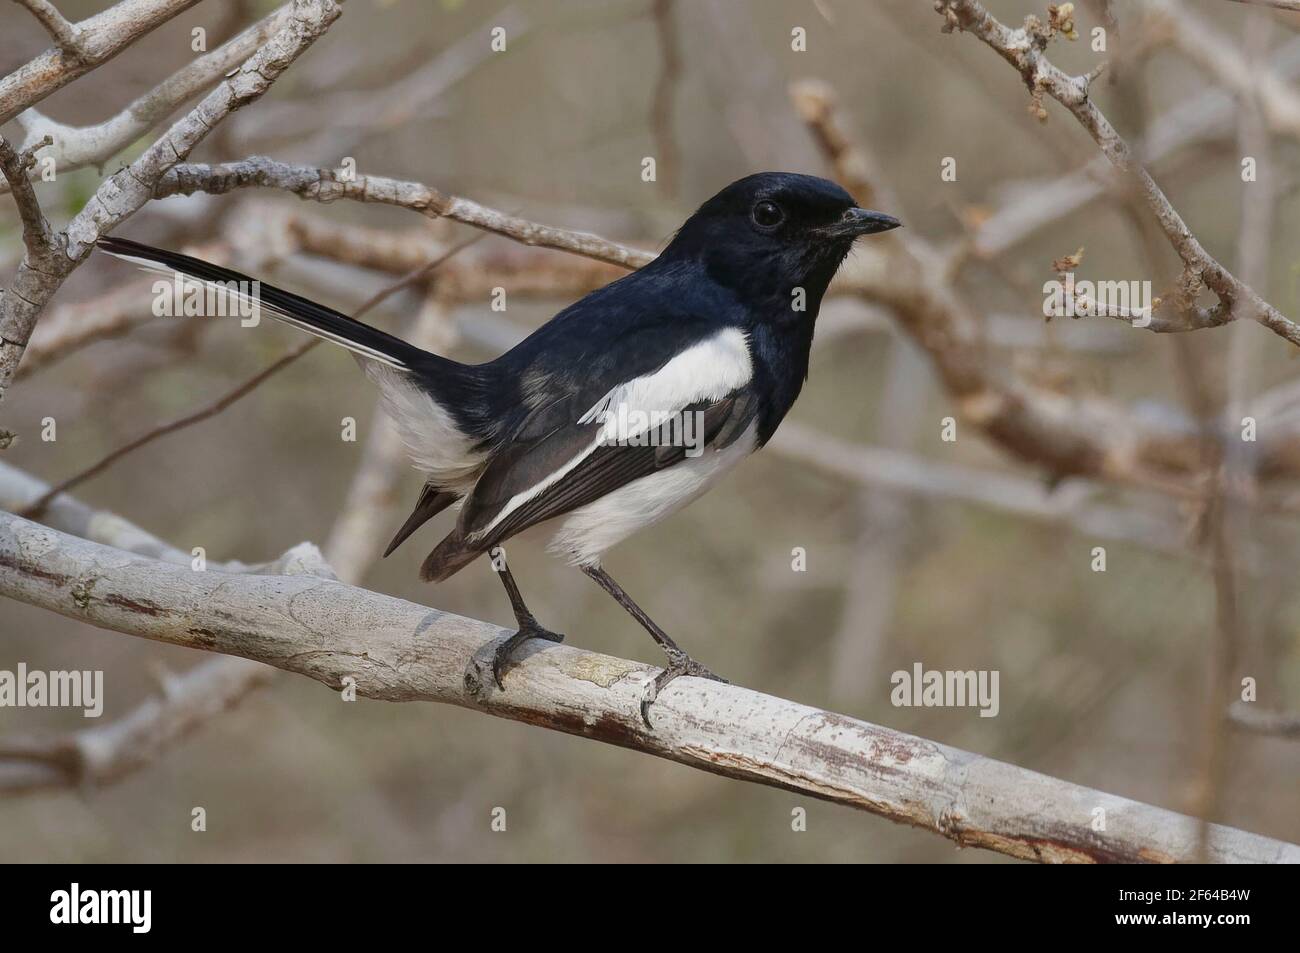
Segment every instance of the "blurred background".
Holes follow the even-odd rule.
[[[659,249],[696,205],[742,174],[769,169],[835,174],[792,99],[791,84],[817,79],[834,91],[841,128],[871,156],[873,200],[936,249],[977,247],[981,225],[1012,206],[1044,218],[1001,247],[963,255],[953,289],[981,318],[989,367],[1056,393],[1106,396],[1133,417],[1192,429],[1205,410],[1276,394],[1297,376],[1290,346],[1255,324],[1182,335],[1145,334],[1106,317],[1044,321],[1042,288],[1057,258],[1085,248],[1079,276],[1169,284],[1177,260],[1146,217],[1107,187],[1058,216],[1052,185],[1088,166],[1098,152],[1082,128],[1053,103],[1040,123],[1017,73],[973,37],[943,34],[930,2],[438,2],[349,0],[341,20],[258,102],[227,121],[192,154],[193,162],[267,156],[418,181],[531,219]],[[756,455],[717,492],[608,555],[610,572],[694,656],[740,685],[862,718],[1111,793],[1190,813],[1205,801],[1206,704],[1216,637],[1215,579],[1196,513],[1144,490],[1067,480],[1056,488],[1105,518],[1034,509],[1050,477],[961,423],[956,443],[941,441],[941,419],[960,416],[923,351],[899,333],[890,311],[840,295],[823,308],[809,382],[787,423],[802,440]],[[445,706],[342,701],[323,685],[284,675],[143,768],[106,787],[0,797],[0,861],[1000,861],[874,817],[594,743]],[[1153,173],[1207,248],[1286,314],[1300,317],[1300,132],[1267,113],[1252,133],[1217,78],[1177,39],[1179,23],[1272,70],[1300,100],[1300,15],[1206,0],[1077,4],[1078,42],[1055,41],[1050,56],[1071,73],[1111,60],[1093,95],[1124,136],[1142,144]],[[125,517],[185,551],[203,545],[210,559],[271,560],[300,540],[329,541],[378,423],[374,392],[343,350],[319,347],[219,415],[146,447],[75,490],[81,500]],[[55,483],[152,427],[213,400],[299,342],[294,330],[216,320],[149,319],[144,289],[117,302],[124,331],[34,365],[4,401],[4,424],[21,435],[4,462]],[[273,191],[154,201],[116,234],[209,253],[347,312],[471,229],[376,205],[307,203]],[[466,360],[484,360],[617,271],[490,236],[447,263],[458,279],[404,289],[367,318]],[[1281,506],[1240,521],[1239,674],[1258,680],[1260,708],[1293,711],[1300,702],[1295,509]],[[0,609],[0,668],[104,669],[108,721],[158,693],[159,671],[184,671],[205,658],[7,602]],[[73,126],[105,120],[193,58],[191,29],[204,27],[211,50],[275,4],[207,0],[37,107]],[[451,523],[446,513],[385,561],[373,559],[417,498],[421,478],[402,465],[370,504],[354,579],[369,588],[506,626],[510,608],[485,562],[434,588],[418,582],[418,562]],[[532,609],[571,644],[658,664],[646,634],[591,582],[530,544],[513,544],[509,556]],[[1221,822],[1285,840],[1300,841],[1300,744],[1231,729],[1216,798]],[[924,667],[1000,671],[1000,712],[892,706],[890,673]],[[73,274],[50,311],[87,301],[86,321],[138,273],[100,256]],[[49,45],[39,25],[17,5],[0,6],[0,73],[10,73]],[[915,475],[886,481],[875,466],[830,473],[800,451],[823,442],[889,452]],[[38,187],[47,212],[60,228],[99,185],[100,171],[86,167]],[[84,729],[79,711],[0,709],[0,737]],[[0,195],[0,273],[10,276],[22,251],[13,203]],[[521,261],[534,270],[584,266],[584,274],[525,284],[509,273]],[[1256,182],[1241,181],[1242,135],[1263,143]],[[1009,25],[1045,11],[1027,0],[989,4]],[[143,152],[156,131],[105,162],[104,175]],[[61,0],[70,20],[92,15],[106,4]],[[1270,190],[1253,219],[1242,215],[1254,187]],[[506,25],[507,51],[490,51],[491,27]],[[791,832],[791,808],[808,809],[807,832]],[[208,831],[190,831],[192,807],[206,807]],[[1092,27],[1108,29],[1106,53],[1090,49]],[[508,831],[490,830],[493,807],[508,809]],[[490,288],[507,288],[507,310],[490,309]],[[42,418],[57,419],[57,441],[39,440]],[[356,418],[358,440],[340,440],[342,418]],[[1093,547],[1107,548],[1107,572],[1093,572]],[[956,181],[940,178],[944,157],[956,158]],[[656,157],[656,182],[641,178],[646,157]]]

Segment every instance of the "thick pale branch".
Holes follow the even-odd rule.
[[[626,747],[730,777],[772,785],[860,809],[943,835],[964,846],[983,847],[1025,859],[1052,862],[1126,861],[1177,862],[1194,857],[1198,822],[1185,816],[1074,785],[916,737],[735,686],[694,679],[680,679],[658,700],[653,732],[641,723],[638,707],[650,666],[559,645],[534,646],[506,676],[506,691],[495,689],[490,672],[491,651],[507,633],[497,627],[321,578],[196,572],[93,544],[7,514],[0,516],[0,593],[86,623],[158,641],[261,661],[340,689],[352,678],[360,695],[390,701],[438,701]],[[1215,861],[1271,862],[1300,860],[1300,847],[1216,825],[1209,840]],[[1106,811],[1106,831],[1092,830],[1097,807]]]
[[[147,699],[122,718],[60,735],[35,737],[7,736],[0,738],[0,794],[15,794],[60,787],[82,788],[110,783],[156,760],[167,748],[182,741],[205,723],[240,703],[249,693],[270,682],[277,673],[273,668],[231,656],[218,656],[180,674],[164,673],[161,696]],[[45,523],[52,528],[128,552],[182,566],[193,566],[192,554],[172,547],[114,513],[96,510],[63,493],[46,508]],[[335,579],[333,568],[315,547],[306,543],[296,546],[271,563],[249,565],[236,561],[206,561],[208,570],[276,574],[305,573]],[[48,485],[0,460],[0,509],[16,511],[48,493]]]
[[[46,30],[60,51],[70,58],[75,59],[82,55],[80,32],[77,27],[66,19],[49,0],[16,0],[14,1],[27,8]]]
[[[183,11],[196,4],[199,0],[124,0],[105,11],[71,27],[77,37],[76,48],[70,51],[56,46],[0,80],[0,126],[14,118],[18,113],[117,55],[129,45]]]

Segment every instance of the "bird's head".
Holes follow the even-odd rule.
[[[689,218],[660,257],[669,261],[692,259],[703,262],[713,280],[753,296],[790,301],[796,288],[803,288],[813,315],[829,282],[858,237],[894,229],[902,223],[888,215],[860,208],[846,190],[826,179],[794,173],[758,173],[736,181],[708,200]]]

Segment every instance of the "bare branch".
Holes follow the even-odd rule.
[[[237,658],[225,656],[203,662],[181,675],[168,674],[162,679],[162,697],[145,701],[128,715],[113,722],[52,737],[0,737],[0,794],[10,795],[58,787],[82,788],[110,783],[155,760],[168,747],[181,741],[204,723],[240,702],[248,693],[270,681],[278,673],[272,668]],[[94,510],[68,495],[60,495],[48,508],[45,521],[50,527],[124,551],[184,567],[192,566],[192,555],[175,548],[111,512]],[[307,573],[333,579],[333,572],[313,545],[301,543],[272,563],[250,566],[243,563],[207,561],[207,569],[220,572]],[[17,510],[44,494],[48,489],[41,481],[0,461],[0,509]]]
[[[11,796],[41,790],[70,787],[81,789],[108,784],[156,760],[165,749],[177,743],[222,712],[239,704],[248,694],[271,681],[278,673],[271,667],[242,659],[221,657],[202,662],[182,674],[166,676],[161,697],[146,700],[123,718],[55,737],[8,737],[0,739],[0,793]]]
[[[195,4],[199,0],[123,0],[107,10],[73,26],[78,41],[74,53],[57,47],[42,54],[0,81],[0,126],[9,121],[20,112],[115,56],[138,39]]]
[[[48,32],[58,48],[65,56],[74,61],[82,55],[80,31],[77,26],[65,19],[49,0],[14,0],[21,5],[26,7]]]
[[[282,7],[218,48],[195,59],[114,116],[98,124],[76,127],[54,121],[33,108],[16,117],[25,132],[24,146],[30,146],[37,138],[48,137],[54,143],[47,155],[54,158],[58,173],[103,163],[145,134],[179,106],[219,80],[251,55],[288,22],[293,10],[290,4]],[[8,190],[6,183],[0,183],[0,191]]]
[[[524,244],[558,249],[630,268],[642,266],[655,258],[653,253],[624,246],[595,235],[540,224],[455,196],[448,196],[424,184],[359,174],[346,177],[339,171],[290,164],[262,157],[252,157],[239,161],[212,165],[188,164],[176,166],[160,179],[153,193],[156,198],[200,192],[223,195],[235,189],[253,187],[276,188],[296,194],[302,199],[328,203],[341,199],[384,204],[410,209],[433,218],[445,218],[511,238]]]
[[[42,310],[67,277],[89,255],[99,237],[127,219],[152,197],[155,187],[164,174],[187,155],[226,115],[262,96],[275,80],[341,15],[335,0],[295,0],[293,17],[272,39],[164,134],[132,164],[104,181],[62,234],[67,237],[58,254],[51,256],[47,266],[37,269],[24,262],[0,303],[0,400],[13,380],[24,350]],[[113,10],[130,5],[129,0]]]
[[[83,301],[61,304],[51,309],[39,323],[30,340],[16,378],[20,380],[90,344],[108,337],[125,334],[138,325],[156,319],[151,310],[146,304],[154,277],[129,281],[99,296]],[[210,243],[188,248],[183,251],[219,265],[224,264],[231,259],[231,248],[225,243]]]
[[[1069,110],[1093,138],[1114,167],[1127,177],[1146,201],[1185,267],[1176,303],[1180,311],[1192,315],[1199,326],[1208,327],[1244,316],[1255,320],[1292,343],[1300,346],[1300,328],[1227,270],[1204,249],[1143,166],[1135,161],[1130,147],[1091,100],[1088,92],[1092,76],[1070,77],[1048,61],[1044,51],[1057,29],[1030,16],[1022,29],[1012,30],[1001,23],[977,0],[938,0],[935,7],[945,18],[945,29],[970,32],[996,51],[1021,74],[1033,98],[1047,94]],[[1216,293],[1220,303],[1213,309],[1197,308],[1195,298],[1203,286]]]
[[[1258,710],[1254,704],[1239,701],[1230,706],[1228,713],[1228,721],[1237,728],[1254,733],[1291,739],[1300,738],[1300,714],[1295,713]]]
[[[79,540],[8,514],[0,516],[0,594],[106,629],[173,644],[262,661],[339,689],[351,677],[359,695],[384,700],[442,702],[638,750],[724,776],[794,790],[938,833],[960,844],[1042,862],[1179,862],[1195,855],[1196,821],[1182,815],[1074,785],[943,745],[736,686],[695,679],[680,679],[658,700],[656,728],[648,732],[637,711],[650,666],[559,645],[532,648],[509,673],[505,692],[495,689],[489,671],[492,648],[507,632],[494,626],[313,576],[266,576],[191,571]],[[1210,840],[1213,860],[1228,862],[1300,861],[1300,847],[1216,825]],[[1094,808],[1106,810],[1107,831],[1093,831]]]
[[[27,172],[36,162],[35,153],[51,143],[51,139],[47,136],[21,151],[15,151],[10,143],[0,136],[0,167],[9,183],[13,183],[12,192],[21,222],[28,266],[44,267],[55,250],[55,237],[52,229],[42,210]]]

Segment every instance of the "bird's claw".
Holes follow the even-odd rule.
[[[498,646],[494,654],[492,665],[493,676],[498,688],[504,691],[503,672],[510,661],[514,651],[524,642],[532,638],[538,638],[557,643],[563,642],[565,635],[549,631],[533,620],[523,622],[518,630]]]
[[[729,684],[728,680],[716,674],[683,652],[675,653],[668,654],[668,664],[646,687],[646,692],[640,704],[641,717],[648,730],[653,728],[649,718],[649,708],[657,699],[664,687],[679,676],[692,676]]]

